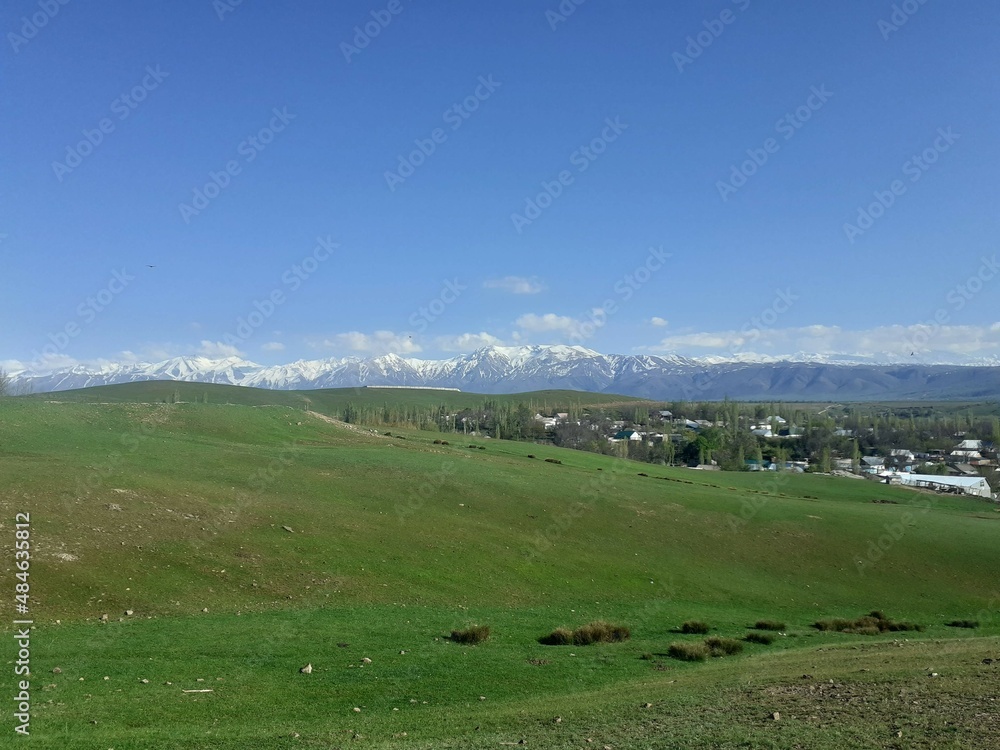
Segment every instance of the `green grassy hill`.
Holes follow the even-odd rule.
[[[42,399],[0,400],[0,503],[3,507],[4,570],[13,589],[13,514],[31,512],[34,719],[31,744],[40,747],[492,747],[526,738],[533,747],[808,747],[892,746],[897,731],[925,733],[939,746],[975,746],[976,712],[994,712],[999,670],[980,660],[1000,657],[1000,592],[994,574],[1000,515],[993,503],[930,495],[861,481],[802,475],[735,474],[669,469],[527,443],[471,439],[412,431],[379,432],[335,422],[291,405],[225,405],[210,394],[208,403],[49,403]],[[669,643],[701,638],[671,632],[690,618],[709,622],[713,635],[741,637],[763,617],[787,623],[773,645],[747,644],[743,654],[699,664],[668,659]],[[874,609],[926,626],[925,631],[872,636],[821,633],[810,626],[816,619],[858,616]],[[569,647],[540,646],[536,639],[559,626],[574,628],[597,618],[620,622],[633,631],[626,643]],[[891,698],[901,690],[951,706],[951,726]],[[493,637],[475,648],[448,641],[448,632],[475,623],[491,625]],[[838,717],[848,692],[884,708]],[[945,627],[952,619],[978,619],[976,631]]]
[[[49,401],[96,403],[169,403],[173,401],[254,406],[277,405],[316,411],[326,414],[339,413],[348,402],[358,406],[407,405],[421,407],[435,407],[442,405],[452,409],[472,408],[486,401],[531,404],[540,409],[573,405],[600,406],[649,403],[636,397],[565,390],[549,390],[510,394],[482,394],[460,391],[411,388],[347,388],[285,391],[220,384],[167,381],[143,381],[138,382],[30,395],[26,398]]]

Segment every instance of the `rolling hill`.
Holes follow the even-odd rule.
[[[592,454],[497,440],[438,442],[439,434],[395,430],[388,436],[291,405],[226,404],[210,403],[49,403],[41,399],[0,399],[0,493],[4,522],[5,574],[13,581],[13,515],[31,515],[34,721],[37,747],[488,747],[521,742],[544,748],[603,747],[872,746],[902,731],[971,747],[994,707],[999,671],[979,662],[1000,655],[999,595],[992,577],[1000,515],[992,504],[821,476],[704,473],[650,466]],[[744,654],[700,664],[668,659],[669,643],[698,638],[671,632],[688,619],[705,620],[717,635],[739,638],[762,617],[786,623],[774,645],[747,644]],[[820,632],[810,625],[820,618],[856,617],[875,608],[925,627],[925,631],[873,636]],[[626,643],[570,647],[542,646],[536,639],[559,626],[574,628],[598,618],[623,623],[633,632]],[[477,623],[491,625],[492,638],[474,648],[449,641],[450,630]],[[949,706],[951,725],[934,722],[898,695]],[[969,618],[981,622],[975,631],[950,629],[945,622]],[[837,713],[852,694],[856,713]],[[931,685],[928,669],[943,675]]]

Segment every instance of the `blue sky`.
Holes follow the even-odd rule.
[[[262,364],[388,352],[423,358],[446,357],[487,344],[574,343],[607,353],[776,354],[811,352],[950,354],[956,358],[1000,355],[997,170],[1000,157],[996,31],[1000,8],[986,0],[810,3],[727,0],[681,3],[580,0],[459,4],[421,0],[266,3],[261,0],[185,0],[91,4],[73,0],[11,0],[2,11],[3,178],[0,182],[0,362],[12,369],[104,360],[157,360],[182,354],[239,355]]]

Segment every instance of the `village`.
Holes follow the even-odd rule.
[[[632,419],[610,419],[601,414],[582,414],[572,419],[568,411],[534,415],[535,425],[545,432],[545,442],[704,471],[779,471],[819,473],[996,500],[1000,482],[997,447],[993,440],[969,437],[969,433],[995,434],[996,422],[968,419],[967,429],[948,430],[941,419],[928,424],[889,418],[882,424],[877,418],[868,426],[860,425],[866,418],[855,415],[834,419],[796,410],[794,418],[787,419],[775,413],[758,416],[737,409],[719,409],[712,419],[686,417],[666,408],[631,414]],[[915,443],[906,444],[907,432]]]

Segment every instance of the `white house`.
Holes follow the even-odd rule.
[[[982,440],[963,440],[952,449],[955,451],[982,451],[986,446]]]

